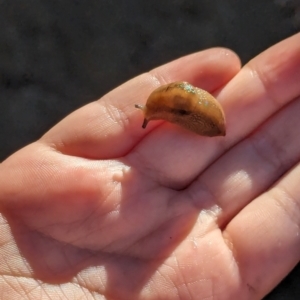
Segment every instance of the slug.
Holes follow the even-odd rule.
[[[141,128],[146,128],[149,121],[161,119],[178,125],[202,136],[225,136],[226,132],[225,125],[225,119],[223,109],[217,100],[210,94],[206,91],[193,86],[187,82],[175,82],[161,86],[152,92],[147,100],[146,105],[135,104],[136,108],[141,109],[144,113],[144,121]]]

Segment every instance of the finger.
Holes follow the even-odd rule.
[[[183,80],[210,91],[214,91],[222,86],[230,80],[240,68],[240,62],[236,55],[230,51],[225,49],[212,49],[187,56],[155,69],[149,73],[139,76],[116,89],[106,95],[98,101],[89,104],[73,113],[56,126],[45,135],[42,140],[52,145],[59,150],[68,154],[92,158],[112,158],[122,156],[132,149],[141,139],[144,136],[155,127],[157,123],[150,124],[145,131],[141,128],[143,116],[133,105],[137,103],[145,103],[148,96],[156,87],[169,82]]]
[[[281,42],[270,48],[250,61],[228,85],[223,89],[219,95],[219,99],[222,103],[226,112],[227,120],[227,133],[235,140],[246,136],[254,129],[282,107],[300,95],[300,74],[299,70],[300,62],[300,33]]]
[[[254,59],[247,65],[220,91],[218,98],[224,107],[226,118],[227,134],[225,138],[219,137],[211,139],[195,136],[168,124],[163,124],[159,129],[152,132],[139,144],[131,158],[131,164],[138,164],[148,170],[149,175],[163,185],[179,190],[189,185],[207,166],[221,155],[226,150],[257,128],[268,118],[300,94],[300,33],[274,46]]]
[[[300,125],[299,113],[300,109],[300,97],[291,103],[271,118],[255,132],[225,154],[214,164],[207,169],[188,189],[186,194],[182,194],[183,197],[188,196],[191,202],[198,208],[209,207],[218,207],[218,220],[220,227],[224,227],[224,225],[244,207],[257,196],[266,190],[279,178],[300,160],[300,133],[299,129]]]
[[[229,223],[224,233],[224,237],[230,245],[241,272],[241,276],[255,295],[257,299],[266,294],[284,278],[300,260],[300,234],[299,230],[300,226],[300,187],[299,183],[300,173],[300,164],[280,180],[274,187],[251,203]]]

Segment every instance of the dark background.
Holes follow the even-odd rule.
[[[244,63],[273,44],[299,31],[300,27],[300,0],[175,0],[171,1],[141,0],[117,0],[113,1],[89,0],[82,1],[70,0],[51,1],[45,0],[0,0],[0,162],[19,148],[35,140],[61,119],[75,109],[100,97],[107,92],[130,78],[159,65],[192,52],[215,46],[229,47],[238,53]],[[266,299],[270,300],[289,299],[300,299],[300,264]]]

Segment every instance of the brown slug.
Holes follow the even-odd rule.
[[[225,125],[225,119],[223,109],[217,100],[210,94],[204,90],[193,86],[187,82],[174,82],[155,89],[150,95],[145,105],[136,104],[135,107],[141,109],[144,113],[144,121],[141,128],[145,128],[150,120],[156,120],[161,119],[176,124],[200,135],[205,136],[225,136],[226,132]]]

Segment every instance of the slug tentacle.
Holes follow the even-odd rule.
[[[135,104],[135,107],[139,109],[144,110],[145,108],[145,106],[140,104]]]
[[[143,127],[145,129],[148,123],[148,121],[145,117],[142,125],[142,129]]]
[[[143,110],[145,118],[142,127],[146,129],[147,123],[151,120],[156,120],[161,119],[181,126],[200,135],[209,136],[225,136],[226,132],[225,127],[225,119],[223,109],[217,100],[209,93],[186,82],[174,82],[160,87],[153,91],[150,95],[145,105],[135,104],[136,108]]]

